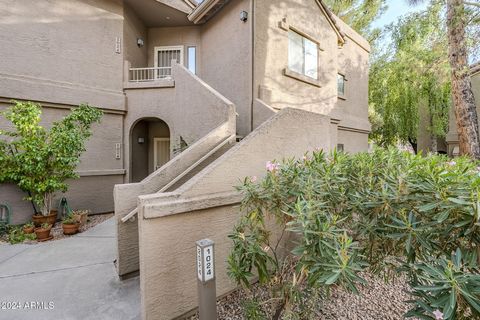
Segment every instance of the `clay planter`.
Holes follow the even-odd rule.
[[[66,235],[73,235],[77,233],[79,228],[79,224],[77,223],[75,224],[63,224],[63,234]]]
[[[87,221],[88,216],[88,212],[86,211],[82,212],[78,212],[73,213],[73,217],[74,216],[76,220],[79,225],[79,229],[85,225]]]
[[[33,226],[31,227],[23,227],[23,232],[26,234],[30,234],[34,233],[34,228]]]
[[[35,233],[38,241],[40,242],[49,240],[53,238],[50,234],[51,230],[51,227],[45,229],[43,228],[35,228]]]
[[[57,210],[51,210],[49,215],[45,216],[41,215],[33,215],[32,220],[35,226],[36,227],[40,227],[43,223],[47,223],[53,226],[55,225],[57,217]]]

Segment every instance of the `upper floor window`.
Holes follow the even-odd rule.
[[[346,80],[344,75],[340,74],[338,74],[337,77],[337,88],[338,96],[341,97],[345,97],[345,84]]]
[[[318,44],[315,42],[307,38],[292,30],[289,30],[289,37],[288,60],[288,68],[292,71],[304,75],[313,79],[318,80]]]

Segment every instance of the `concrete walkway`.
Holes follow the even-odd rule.
[[[33,245],[0,245],[0,320],[31,319],[60,319],[64,320],[83,319],[98,319],[107,320],[140,319],[140,298],[138,277],[123,281],[119,280],[115,270],[116,240],[114,219],[110,219],[85,232],[69,238]],[[10,309],[17,306],[17,310]]]

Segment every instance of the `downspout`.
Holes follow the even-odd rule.
[[[254,131],[253,130],[253,125],[254,121],[253,117],[254,115],[253,113],[255,97],[255,0],[251,0],[250,2],[251,22],[251,62],[252,73],[251,77],[252,85],[251,108],[250,127],[250,132]]]

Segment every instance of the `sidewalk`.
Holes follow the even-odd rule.
[[[60,319],[64,320],[77,319],[113,319],[118,320],[140,319],[140,298],[138,277],[124,281],[118,279],[113,262],[116,257],[116,240],[114,219],[110,219],[85,232],[69,238],[33,245],[0,245],[0,320],[33,319]],[[18,310],[8,310],[16,306]]]

